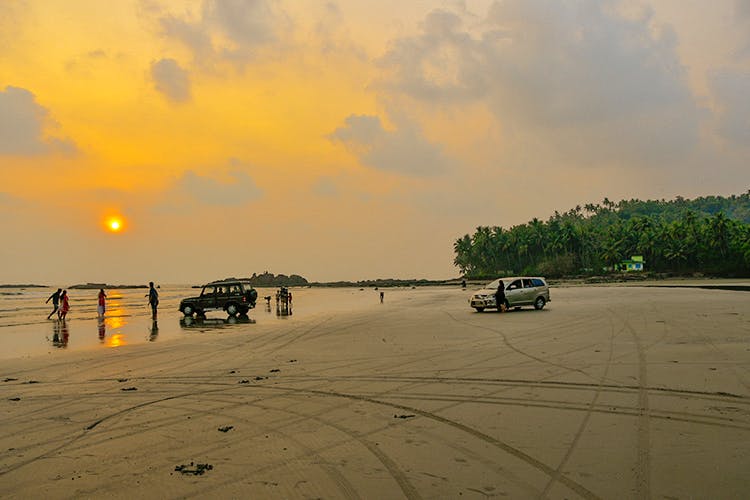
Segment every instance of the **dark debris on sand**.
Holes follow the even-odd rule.
[[[174,470],[183,474],[184,475],[195,475],[193,476],[203,475],[207,471],[213,469],[213,465],[205,463],[194,464],[194,462],[190,462],[190,464],[186,465],[184,464],[175,466]]]
[[[394,418],[404,419],[413,418],[416,416],[413,414],[402,414],[400,415],[394,415]]]
[[[225,433],[234,428],[233,426],[224,426],[218,428],[218,431],[223,432]]]
[[[139,390],[135,387],[129,387],[125,388],[121,388],[121,391],[135,391]]]

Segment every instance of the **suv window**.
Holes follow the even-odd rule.
[[[206,296],[211,295],[215,293],[215,287],[211,286],[209,287],[204,287],[203,291],[201,295],[204,296]]]
[[[237,284],[231,286],[231,290],[230,293],[233,294],[243,294],[241,285]]]
[[[522,287],[522,283],[520,279],[518,280],[514,280],[507,288],[507,290],[512,290],[517,289]]]
[[[532,281],[533,285],[537,287],[541,287],[545,286],[545,285],[544,281],[538,278],[534,278],[530,281]]]
[[[531,288],[535,286],[533,284],[531,279],[524,278],[523,280],[523,284],[524,288]]]

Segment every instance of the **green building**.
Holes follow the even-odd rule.
[[[631,259],[622,261],[619,266],[620,270],[629,272],[630,271],[644,271],[645,262],[642,256],[632,256]]]

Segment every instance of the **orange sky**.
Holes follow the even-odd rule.
[[[0,281],[65,285],[83,281],[189,283],[266,271],[302,275],[311,280],[454,277],[452,242],[479,225],[511,225],[605,198],[655,198],[740,193],[748,190],[750,54],[750,9],[740,2],[661,1],[657,2],[435,1],[292,1],[247,0],[179,1],[5,0],[0,7],[0,231],[6,236],[0,248]],[[114,215],[124,220],[121,232],[106,231],[105,220]]]

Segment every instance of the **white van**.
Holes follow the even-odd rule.
[[[487,308],[498,308],[496,301],[496,293],[501,280],[504,285],[506,298],[505,302],[506,308],[517,308],[528,305],[533,305],[535,309],[540,310],[550,301],[549,287],[543,277],[511,277],[502,278],[492,281],[476,292],[469,299],[469,304],[479,312],[483,312]]]

